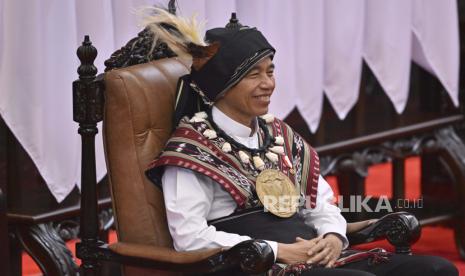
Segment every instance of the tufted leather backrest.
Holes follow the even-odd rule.
[[[144,173],[150,161],[160,152],[171,133],[172,125],[172,116],[175,98],[175,92],[178,78],[188,72],[188,67],[176,58],[170,58],[110,71],[105,76],[105,109],[103,127],[104,142],[107,168],[112,192],[113,206],[116,216],[117,233],[119,241],[161,246],[172,247],[172,241],[167,228],[166,217],[162,193],[158,188],[147,179]]]

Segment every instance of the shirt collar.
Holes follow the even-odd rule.
[[[228,116],[215,106],[212,106],[212,114],[213,120],[226,134],[241,137],[249,137],[255,135],[256,131],[258,128],[258,123],[256,119],[254,121],[254,129],[252,130],[251,128],[244,125],[236,121]]]

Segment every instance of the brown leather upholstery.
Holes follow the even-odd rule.
[[[177,79],[188,72],[188,67],[175,58],[171,58],[111,71],[105,74],[105,112],[103,128],[105,152],[109,179],[111,184],[114,212],[115,210],[118,239],[121,242],[141,244],[172,248],[172,241],[167,226],[163,198],[160,190],[146,178],[144,172],[148,164],[160,151],[169,137],[172,126],[172,116]],[[134,274],[126,269],[125,274]],[[136,272],[140,276],[142,272]]]

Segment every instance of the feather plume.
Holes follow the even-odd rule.
[[[207,44],[203,39],[203,32],[201,31],[204,24],[198,22],[195,15],[190,18],[186,18],[174,15],[161,8],[155,7],[145,7],[140,12],[143,25],[149,28],[154,34],[154,43],[158,40],[166,43],[171,50],[180,58],[189,60],[192,59],[193,54],[191,49],[195,49],[195,52],[199,52],[199,49],[208,49]]]

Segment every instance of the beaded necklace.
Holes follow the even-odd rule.
[[[257,117],[259,128],[264,133],[263,145],[256,149],[254,148],[250,148],[238,142],[226,133],[213,121],[211,107],[205,112],[198,112],[188,121],[192,123],[208,121],[211,128],[202,130],[204,136],[213,141],[217,140],[217,137],[221,137],[225,142],[220,146],[222,150],[227,153],[232,151],[232,146],[234,147],[234,151],[244,168],[250,168],[256,171],[263,171],[267,166],[260,155],[264,154],[266,158],[274,164],[278,164],[280,154],[281,155],[286,166],[292,169],[292,165],[288,158],[284,153],[284,140],[282,136],[272,137],[266,124],[271,123],[274,119],[273,115],[268,114],[261,117]]]
[[[238,142],[227,134],[219,127],[217,125],[214,121],[212,115],[212,109],[210,108],[207,112],[208,119],[210,124],[214,131],[216,131],[217,135],[223,138],[227,142],[236,147],[237,149],[245,151],[250,152],[252,156],[260,155],[258,154],[262,153],[266,153],[268,150],[271,144],[275,142],[275,138],[271,136],[267,127],[264,119],[257,117],[259,127],[264,133],[263,145],[258,148],[250,148]]]

